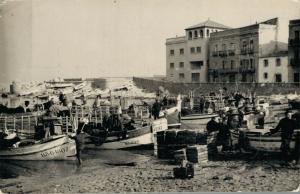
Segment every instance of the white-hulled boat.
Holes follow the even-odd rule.
[[[213,118],[218,118],[219,116],[219,115],[215,113],[210,113],[212,114],[192,114],[184,116],[181,116],[181,123],[184,124],[190,125],[194,126],[205,125]]]
[[[243,137],[243,144],[246,145],[246,148],[251,150],[267,152],[281,152],[280,148],[281,146],[281,137],[280,132],[277,133],[272,135],[266,134],[271,130],[267,129],[250,129],[252,130],[246,129],[240,129],[238,130],[232,130],[231,133],[233,144],[237,144],[239,140],[240,135],[244,136]],[[300,132],[300,129],[298,129],[294,131],[294,135],[291,142],[290,146],[292,149],[295,148],[296,132]]]
[[[154,139],[153,141],[154,136],[158,131],[167,130],[168,128],[168,124],[166,119],[162,118],[162,119],[155,120],[151,122],[151,125],[149,125],[132,130],[128,130],[125,136],[122,132],[113,131],[106,134],[105,134],[104,130],[96,135],[91,134],[91,139],[99,143],[101,147],[99,148],[104,149],[122,149],[136,147],[144,145],[149,145],[153,144]]]
[[[76,153],[76,146],[75,141],[71,139],[66,135],[60,135],[58,136],[52,136],[49,139],[41,141],[32,141],[26,140],[16,143],[17,147],[13,147],[2,150],[0,150],[0,159],[11,160],[74,160]],[[29,143],[31,145],[23,145]]]

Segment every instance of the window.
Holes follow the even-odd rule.
[[[250,68],[253,69],[254,63],[254,59],[250,59]]]
[[[184,49],[182,47],[180,50],[180,54],[183,55],[184,53]]]
[[[250,40],[250,51],[253,51],[254,47],[253,46],[254,41],[252,40]]]
[[[216,44],[214,48],[214,51],[217,52],[218,50],[218,45]]]
[[[268,67],[268,60],[266,58],[264,61],[264,67]]]
[[[201,68],[203,65],[203,61],[195,61],[191,62],[191,69],[193,70],[197,69],[196,70],[202,69]]]
[[[192,31],[189,31],[189,40],[191,40],[193,35],[192,36]]]
[[[195,47],[191,47],[190,49],[191,53],[195,53]]]
[[[200,53],[201,51],[201,47],[197,47],[196,51],[197,49],[197,53]]]
[[[229,82],[234,83],[236,81],[236,77],[233,73],[233,75],[229,75]]]
[[[268,73],[264,73],[264,79],[268,79]]]
[[[298,40],[299,40],[299,31],[295,31],[295,39]]]
[[[246,74],[242,74],[242,79],[241,80],[242,82],[246,82],[247,81],[247,77]]]
[[[210,33],[208,28],[207,31],[207,37],[209,37],[209,33]]]
[[[175,53],[173,49],[171,50],[170,51],[170,55],[174,55],[174,53]]]
[[[198,31],[195,30],[194,33],[194,39],[197,39],[198,37]]]
[[[173,74],[169,74],[171,75],[169,76],[173,78],[174,75]]]
[[[275,82],[279,83],[282,82],[282,75],[278,73],[279,74],[275,74]]]
[[[192,72],[191,77],[192,82],[199,82],[200,80],[200,73],[193,73]]]
[[[294,73],[294,82],[296,83],[300,82],[300,73]]]
[[[222,50],[225,51],[227,50],[226,45],[227,44],[223,44],[222,46]]]
[[[200,37],[203,38],[203,30],[200,30]]]
[[[234,51],[235,49],[235,44],[233,43],[230,44],[230,49]]]
[[[184,68],[184,62],[180,62],[179,65],[180,68]]]
[[[245,59],[245,68],[248,69],[249,67],[249,60]]]
[[[184,73],[179,73],[179,79],[184,79],[185,77]]]
[[[281,64],[281,59],[280,58],[276,58],[276,66],[280,66]]]
[[[170,63],[170,68],[173,69],[174,69],[174,63]]]
[[[245,53],[247,49],[247,42],[245,41],[243,41],[242,46],[242,53]]]
[[[226,63],[226,61],[223,61],[222,64],[222,68],[225,69]]]
[[[233,60],[231,60],[231,69],[233,69],[235,65],[235,61]]]

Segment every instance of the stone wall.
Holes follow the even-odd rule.
[[[263,83],[265,84],[259,83],[239,83],[238,85],[234,83],[179,83],[171,82],[160,80],[156,80],[152,78],[142,78],[134,77],[133,80],[136,85],[140,88],[146,89],[148,91],[153,92],[157,91],[158,87],[162,86],[166,89],[172,94],[187,94],[193,90],[197,93],[207,94],[210,92],[218,92],[220,88],[226,87],[228,91],[234,92],[238,89],[239,92],[254,92],[258,95],[284,94],[293,93],[297,92],[299,95],[300,91],[300,86],[293,83]]]

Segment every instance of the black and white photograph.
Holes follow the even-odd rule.
[[[270,192],[300,192],[300,0],[0,0],[0,193],[137,193]]]

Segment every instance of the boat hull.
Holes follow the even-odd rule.
[[[76,151],[76,146],[75,141],[66,136],[62,136],[50,141],[42,143],[38,143],[33,145],[16,148],[12,148],[0,151],[0,159],[11,160],[73,160],[75,159]]]
[[[246,137],[246,141],[248,144],[249,149],[257,151],[268,152],[281,152],[281,148],[280,150],[281,144],[281,137],[279,133],[275,134],[271,136],[267,135],[263,135],[262,133],[258,132],[244,132],[244,134]],[[234,144],[238,143],[239,135],[240,134],[236,131],[232,131],[231,133],[233,142]],[[296,137],[294,136],[290,144],[290,148],[295,148]]]
[[[212,119],[210,118],[217,118],[220,116],[217,114],[191,114],[193,115],[181,116],[181,124],[183,125],[190,126],[188,127],[194,128],[205,127],[207,123]]]
[[[101,145],[100,149],[123,149],[136,147],[144,145],[148,145],[153,144],[154,138],[154,133],[155,135],[158,131],[167,130],[168,128],[168,124],[167,119],[161,118],[163,119],[154,120],[151,125],[143,127],[138,129],[127,131],[127,133],[126,138],[122,139],[124,138],[116,136],[111,136],[107,137]],[[98,139],[102,137],[98,137],[92,136],[91,139],[100,140]]]

